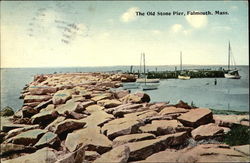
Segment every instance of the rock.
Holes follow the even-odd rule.
[[[99,105],[91,105],[87,107],[84,109],[90,113],[97,112],[97,111],[101,111],[105,108]]]
[[[31,117],[32,123],[34,124],[43,123],[47,123],[57,118],[58,116],[58,112],[56,111],[51,110],[53,111],[44,111],[37,114]]]
[[[100,157],[100,154],[94,151],[85,151],[85,160],[93,162],[91,161],[93,161]]]
[[[49,104],[48,106],[40,110],[40,112],[47,111],[51,111],[55,110],[55,105],[53,104]]]
[[[249,148],[250,150],[250,146],[248,143],[247,145],[233,146],[233,148],[234,150],[244,154],[245,155],[250,156],[250,152]]]
[[[127,103],[129,104],[125,104],[112,108],[104,110],[108,113],[112,113],[116,116],[118,117],[122,117],[125,114],[136,112],[138,109],[139,108],[140,108],[144,105],[140,104],[135,104]]]
[[[101,100],[97,102],[97,104],[105,107],[105,108],[109,108],[116,107],[122,104],[119,100],[113,99],[111,100]]]
[[[130,93],[130,91],[128,90],[119,90],[121,91],[116,91],[115,93],[115,97],[119,99],[124,97]]]
[[[4,143],[2,144],[1,145],[1,153],[0,155],[3,156],[11,155],[11,154],[19,152],[34,152],[36,149],[33,147],[22,145],[7,143],[6,144]]]
[[[120,78],[121,82],[135,82],[136,81],[136,77],[134,75],[126,74],[122,74],[121,76],[121,80]]]
[[[155,163],[159,163],[168,162],[175,163],[175,162],[177,163],[177,160],[180,154],[177,150],[173,149],[165,149],[167,150],[163,151],[153,154],[145,159],[146,160],[138,161],[140,162]],[[189,163],[188,161],[187,163]]]
[[[215,123],[219,125],[220,126],[224,127],[228,127],[231,128],[233,124],[241,124],[241,121],[245,119],[245,120],[249,120],[249,115],[213,115],[213,117],[215,121]]]
[[[145,123],[147,123],[151,122],[151,118],[152,118],[158,115],[159,114],[155,111],[151,110],[147,110],[145,111],[140,111],[124,115],[125,118],[129,118],[141,121]]]
[[[53,103],[53,104],[57,105],[59,104],[63,104],[68,100],[71,98],[73,91],[72,89],[64,89],[66,90],[62,90],[58,91],[54,94],[52,99]]]
[[[184,113],[188,112],[188,110],[183,108],[170,107],[166,107],[158,113],[161,115],[166,115],[180,113]]]
[[[156,120],[152,121],[152,124],[148,124],[144,126],[142,126],[138,129],[144,133],[151,133],[156,135],[156,136],[168,134],[172,134],[178,132],[186,131],[190,131],[192,129],[183,126],[181,123],[176,120]]]
[[[129,157],[130,150],[128,146],[122,145],[124,146],[120,146],[113,149],[108,152],[107,152],[100,156],[102,157],[96,159],[94,162],[94,163],[103,162],[111,162],[122,163],[126,163]]]
[[[81,108],[85,109],[86,108],[91,105],[95,104],[95,102],[90,100],[88,101],[87,101],[80,103]]]
[[[125,97],[121,98],[121,101],[124,103],[131,103],[129,102],[134,103],[138,103],[149,102],[150,100],[150,96],[145,93],[140,92],[136,92],[138,93],[130,94],[126,95]]]
[[[66,117],[58,116],[60,117],[56,117],[58,118],[56,119],[48,125],[45,129],[46,130],[51,131],[52,132],[56,130],[55,127],[56,129],[57,124],[58,124],[66,119],[64,118]]]
[[[11,138],[7,140],[8,143],[12,143],[11,142],[15,144],[29,145],[34,145],[42,136],[42,135],[46,133],[46,130],[36,129],[32,129],[34,130],[29,130],[25,132],[23,132],[14,137]]]
[[[38,113],[38,110],[35,109],[31,107],[23,107],[22,110],[22,118],[29,118]]]
[[[181,100],[177,103],[179,104],[174,105],[175,107],[180,108],[190,109],[194,107],[190,106],[186,103]]]
[[[83,128],[83,126],[87,123],[77,120],[71,119],[67,119],[59,123],[55,126],[55,131],[53,131],[57,134],[60,134],[67,131],[70,131],[78,129]]]
[[[60,145],[60,140],[57,135],[51,132],[48,132],[44,134],[34,146],[34,147],[38,148],[42,148],[47,146],[48,147],[56,148],[57,147]]]
[[[48,78],[46,76],[42,75],[38,75],[34,76],[34,81],[38,82],[39,83],[40,83],[46,80]]]
[[[195,140],[198,140],[206,138],[211,138],[222,134],[224,130],[224,129],[213,123],[210,123],[206,125],[202,125],[195,129],[191,132],[192,136]]]
[[[80,112],[78,111],[83,110],[82,107],[81,107],[79,102],[66,102],[68,103],[58,106],[55,110],[61,115],[66,113],[64,112],[70,112],[68,113],[73,112]]]
[[[13,118],[21,118],[22,116],[22,109],[19,109],[19,110],[15,112]]]
[[[92,112],[91,115],[84,119],[82,119],[82,121],[87,123],[87,126],[104,126],[102,125],[112,120],[113,118],[114,120],[114,116],[103,111],[98,111],[96,112]]]
[[[199,109],[192,109],[188,112],[183,114],[177,118],[184,126],[197,127],[201,125],[207,124],[211,122],[213,122],[213,116],[211,110],[202,108],[197,108]]]
[[[14,112],[12,108],[7,106],[8,107],[6,107],[2,110],[0,112],[1,116],[10,116],[14,115]]]
[[[4,140],[5,135],[6,137],[6,133],[4,132],[0,132],[0,145]]]
[[[7,139],[15,136],[21,133],[22,132],[23,132],[33,129],[38,129],[39,127],[39,125],[32,125],[24,127],[20,128],[17,128],[9,131],[6,136],[5,139]]]
[[[166,104],[168,103],[162,102],[155,102],[157,103],[152,103],[152,104],[149,108],[150,110],[154,110],[158,112],[159,112],[168,105]]]
[[[152,139],[156,138],[155,135],[148,133],[139,133],[137,134],[132,134],[116,137],[113,141],[113,147],[115,147],[131,142],[135,142],[139,141]]]
[[[70,118],[77,119],[77,120],[82,119],[87,117],[87,115],[86,114],[82,114],[74,112],[71,112],[70,114]]]
[[[25,103],[40,102],[47,101],[52,98],[51,96],[47,95],[28,95],[24,97],[24,103]]]
[[[65,143],[65,145],[69,151],[73,151],[81,144],[86,147],[86,150],[95,151],[96,151],[100,154],[104,153],[111,149],[112,145],[112,142],[105,136],[101,134],[100,133],[100,128],[98,127],[87,127],[87,128],[74,131],[73,133],[69,133],[67,136]]]
[[[16,163],[14,162],[23,163],[52,163],[56,162],[57,159],[55,153],[54,154],[53,149],[49,148],[44,148],[39,150],[38,150],[34,153],[25,155],[17,158],[4,161],[4,163]]]
[[[27,106],[32,108],[35,107],[41,103],[42,102],[33,102],[29,103],[24,103],[23,106]]]
[[[110,99],[112,95],[113,94],[107,93],[99,95],[98,95],[90,99],[97,102],[98,101],[106,99]]]
[[[14,124],[12,119],[9,117],[2,117],[0,118],[1,122],[1,126],[0,124],[1,130],[1,131],[5,132],[9,132],[11,130],[18,128],[22,128],[27,126],[31,126],[30,125],[20,124]]]
[[[75,151],[71,153],[69,153],[63,156],[64,157],[55,162],[58,163],[82,163],[85,157],[85,151],[83,146],[81,147]]]
[[[39,111],[44,108],[45,108],[50,104],[52,104],[52,99],[50,99],[50,100],[42,102],[33,109],[35,109]],[[53,106],[54,106],[54,105],[53,104]]]
[[[104,125],[102,128],[102,133],[103,133],[108,136],[109,139],[113,139],[119,136],[130,134],[136,133],[137,132],[139,127],[143,125],[143,123],[133,119],[127,118],[120,118],[111,121],[105,124]]]
[[[55,93],[57,90],[57,88],[53,87],[39,86],[31,86],[28,88],[28,92],[29,91],[31,95],[44,95],[52,93]]]
[[[130,152],[129,161],[132,161],[143,160],[152,154],[160,151],[166,148],[167,147],[177,145],[184,143],[185,140],[187,136],[187,133],[185,132],[181,132],[179,133],[171,134],[159,137],[159,138],[148,140],[141,141],[125,144],[130,148]]]

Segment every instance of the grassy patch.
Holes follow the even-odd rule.
[[[210,109],[213,113],[214,114],[230,115],[247,115],[250,113],[246,111],[241,111],[227,110],[220,110]]]
[[[241,145],[250,144],[250,127],[239,125],[233,125],[231,129],[231,131],[230,131],[225,135],[224,140],[225,143],[231,146],[237,145]]]

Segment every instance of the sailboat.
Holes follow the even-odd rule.
[[[143,73],[144,79],[144,84],[141,85],[142,90],[153,90],[158,88],[159,84],[145,84],[150,82],[147,82],[146,70],[145,61],[145,55],[143,52],[142,57],[143,55],[144,69],[144,75]]]
[[[182,52],[180,52],[180,70],[181,72],[179,76],[178,74],[178,79],[185,80],[190,80],[188,79],[192,78],[183,72],[182,71]]]
[[[237,69],[236,68],[231,70],[230,71],[230,67],[231,57],[233,62],[234,60],[234,64],[235,66],[235,62],[233,57],[232,54],[230,43],[230,40],[229,42],[228,57],[228,72],[224,74],[225,78],[232,79],[240,79],[241,77],[239,74]]]
[[[144,68],[144,73],[142,76],[141,69],[141,63],[144,58],[144,63],[145,61],[145,56],[144,52],[141,56],[140,65],[140,77],[135,81],[138,83],[146,83],[144,82],[149,83],[159,83],[160,81],[160,79],[148,79],[146,75],[145,74],[145,66]],[[145,63],[143,64],[145,65]]]

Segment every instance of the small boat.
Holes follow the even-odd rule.
[[[146,83],[144,82],[149,83],[159,83],[160,81],[160,79],[150,79],[146,78],[146,80],[143,78],[139,78],[135,81],[138,83]]]
[[[123,88],[126,89],[138,89],[140,85],[141,84],[135,83],[123,83]]]
[[[142,90],[153,90],[158,89],[159,84],[155,84],[151,85],[141,85]]]
[[[233,58],[231,49],[230,42],[229,43],[228,58],[228,72],[224,74],[224,77],[230,79],[240,79],[241,77],[239,74],[238,70],[236,68],[232,70],[230,70],[230,66],[231,58]],[[235,62],[234,60],[234,63],[233,61],[234,65],[236,65]]]
[[[145,83],[141,85],[142,90],[151,90],[158,89],[159,84],[146,84],[149,83],[159,83],[160,80],[158,79],[147,79],[146,73],[145,70],[146,70],[145,65],[145,54],[143,53],[144,69],[144,75],[143,73],[144,79],[140,78],[142,79],[139,79],[140,84],[141,83]]]
[[[185,80],[189,80],[191,77],[190,76],[182,75],[178,75],[178,79]]]
[[[183,72],[182,71],[182,52],[180,52],[180,69],[181,73],[182,74],[178,75],[178,79],[185,80],[189,80],[191,77]]]
[[[241,77],[239,74],[237,68],[236,70],[232,70],[227,73],[224,74],[225,78],[232,79],[240,79]]]

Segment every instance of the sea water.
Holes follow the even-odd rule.
[[[160,81],[160,84],[157,90],[151,90],[145,92],[150,95],[151,102],[169,102],[173,104],[177,103],[180,99],[190,104],[192,103],[197,106],[215,109],[233,110],[242,111],[249,111],[249,66],[239,66],[240,71],[239,72],[242,77],[238,80],[222,78],[217,78],[217,83],[215,86],[214,82],[215,78],[196,78],[188,80],[170,79],[165,79]],[[131,67],[129,66],[111,66],[109,67],[91,67],[57,68],[5,68],[1,69],[1,108],[9,106],[16,110],[20,109],[23,103],[23,100],[19,98],[22,88],[33,80],[34,75],[41,74],[75,72],[107,72],[119,70],[125,72],[130,71]],[[148,66],[147,68],[149,71],[174,70],[176,66]],[[186,66],[185,69],[217,69],[220,67],[227,68],[222,66]],[[133,67],[133,71],[137,72],[140,68],[137,66]],[[132,92],[141,91],[139,88],[135,90],[131,90]]]

